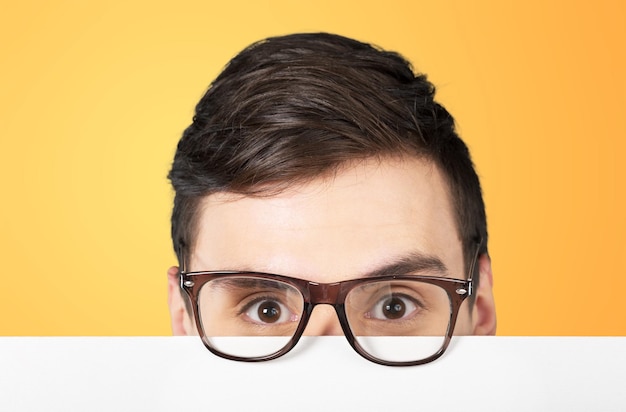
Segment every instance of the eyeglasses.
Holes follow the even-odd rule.
[[[429,276],[397,275],[362,278],[327,284],[273,274],[256,272],[222,271],[180,272],[181,287],[190,297],[197,329],[205,346],[214,354],[231,360],[255,362],[275,359],[289,352],[302,336],[314,307],[319,304],[328,304],[334,307],[346,339],[358,354],[375,363],[392,366],[407,366],[424,364],[439,358],[445,351],[451,340],[460,306],[467,297],[472,295],[473,282],[472,278],[477,256],[474,256],[468,280]]]

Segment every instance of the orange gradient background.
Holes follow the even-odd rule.
[[[170,335],[166,298],[166,268],[176,263],[169,239],[169,216],[173,194],[165,178],[179,137],[191,120],[195,103],[226,62],[245,45],[268,36],[301,31],[331,31],[401,52],[438,86],[438,98],[455,116],[462,136],[469,144],[483,182],[490,231],[500,335],[625,335],[626,231],[624,180],[626,176],[626,6],[620,1],[372,1],[267,1],[263,2],[157,1],[28,1],[3,3],[0,24],[0,173],[2,197],[0,219],[0,335]]]

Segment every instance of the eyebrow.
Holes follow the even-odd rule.
[[[377,268],[362,275],[362,277],[379,277],[395,275],[417,274],[417,273],[443,276],[447,276],[447,267],[438,257],[418,252],[413,252],[381,267]]]

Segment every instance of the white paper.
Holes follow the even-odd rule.
[[[414,367],[385,367],[367,361],[354,352],[343,337],[304,338],[290,354],[276,360],[258,363],[241,363],[218,358],[205,349],[198,337],[138,337],[40,338],[0,337],[0,411],[97,411],[142,410],[161,411],[193,410],[318,411],[325,410],[493,411],[626,411],[626,337],[456,337],[442,358],[432,363]]]

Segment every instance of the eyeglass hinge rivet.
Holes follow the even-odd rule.
[[[467,292],[467,290],[463,288],[460,288],[456,290],[456,293],[460,295],[465,295]]]
[[[184,280],[184,286],[188,287],[192,287],[194,284],[194,282],[190,280],[186,280],[185,282]]]

